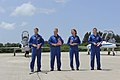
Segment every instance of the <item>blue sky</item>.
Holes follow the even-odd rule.
[[[51,35],[53,35],[53,29],[56,27],[60,28],[59,29],[59,33],[63,38],[65,41],[66,42],[68,37],[71,35],[69,31],[73,28],[77,29],[78,33],[78,34],[80,37],[82,39],[85,33],[91,31],[93,27],[97,27],[99,31],[109,30],[113,30],[116,34],[120,34],[120,4],[119,6],[120,0],[0,0],[0,42],[5,42],[3,43],[10,42],[21,42],[21,32],[25,30],[29,31],[30,35],[34,34],[33,33],[33,29],[37,26],[40,30],[40,33],[46,41],[47,40],[48,40]]]

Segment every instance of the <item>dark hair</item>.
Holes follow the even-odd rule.
[[[77,30],[76,29],[72,29],[75,33],[76,34],[77,34]]]
[[[94,28],[93,28],[93,31],[95,29],[97,32],[97,28]]]
[[[40,30],[38,28],[34,28],[38,31]]]

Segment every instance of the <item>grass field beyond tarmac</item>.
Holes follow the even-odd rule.
[[[14,58],[13,54],[8,53],[4,54],[0,54],[0,80],[120,80],[120,52],[117,52],[116,56],[108,55],[107,56],[107,52],[101,52],[101,57],[102,69],[104,70],[98,71],[97,70],[91,71],[90,68],[89,64],[90,58],[88,54],[87,56],[87,52],[80,52],[80,60],[81,64],[80,69],[79,71],[71,71],[69,65],[69,53],[67,52],[62,52],[62,71],[60,72],[56,71],[56,70],[52,72],[48,71],[50,70],[49,66],[49,62],[50,56],[49,58],[49,53],[42,53],[42,72],[38,73],[29,74],[30,72],[29,68],[30,58],[25,58],[23,53],[18,53]],[[56,68],[56,61],[55,63],[55,70]],[[36,67],[35,65],[35,69],[36,71]],[[96,69],[96,64],[95,67]],[[75,65],[75,62],[74,63]]]

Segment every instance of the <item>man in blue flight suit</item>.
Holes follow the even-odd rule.
[[[50,61],[51,71],[54,71],[54,66],[55,56],[57,60],[57,70],[60,71],[61,71],[61,56],[60,47],[64,42],[62,38],[58,35],[58,28],[55,28],[54,31],[54,35],[49,38],[48,42],[50,45],[50,58],[51,60]]]
[[[30,38],[29,42],[29,46],[32,47],[32,59],[30,64],[31,72],[34,72],[34,69],[35,59],[37,55],[37,72],[40,72],[41,70],[41,47],[44,43],[44,39],[42,38],[43,37],[38,34],[39,29],[37,28],[35,28],[34,31],[35,34]]]
[[[79,64],[80,66],[79,57],[79,53],[78,46],[81,42],[78,36],[77,35],[77,31],[74,29],[72,29],[71,32],[72,36],[70,36],[67,43],[70,47],[70,64],[71,70],[74,70],[73,62],[73,58],[75,54],[76,66],[76,70],[79,70]]]
[[[97,28],[93,28],[93,34],[90,35],[88,41],[91,45],[91,56],[90,54],[91,58],[91,70],[94,70],[94,62],[95,56],[96,54],[97,66],[97,70],[103,70],[101,69],[100,58],[100,50],[102,39],[98,33],[97,35]]]

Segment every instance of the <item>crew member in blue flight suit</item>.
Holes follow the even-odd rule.
[[[97,70],[103,70],[101,69],[100,56],[100,50],[102,39],[98,33],[97,32],[97,28],[93,28],[93,34],[90,35],[88,41],[91,45],[91,56],[90,54],[91,58],[91,70],[94,70],[94,63],[95,57],[96,55],[97,65]]]
[[[74,29],[72,29],[71,32],[72,36],[70,36],[67,43],[70,47],[70,51],[69,49],[70,53],[69,51],[70,55],[70,64],[71,70],[74,70],[73,62],[73,58],[75,54],[76,66],[76,70],[79,70],[79,64],[80,66],[79,57],[79,53],[78,46],[81,42],[79,37],[77,35],[77,31]]]
[[[62,38],[58,35],[58,28],[55,28],[54,31],[54,35],[49,38],[48,42],[50,45],[50,63],[51,71],[54,71],[54,66],[55,56],[57,60],[57,70],[60,71],[61,71],[61,56],[60,47],[64,42]]]
[[[44,43],[44,40],[41,35],[38,34],[39,30],[38,28],[35,28],[34,31],[35,34],[30,38],[29,42],[29,46],[32,47],[32,59],[30,64],[31,72],[34,72],[34,69],[35,59],[37,56],[37,72],[40,72],[41,70],[41,47]]]

